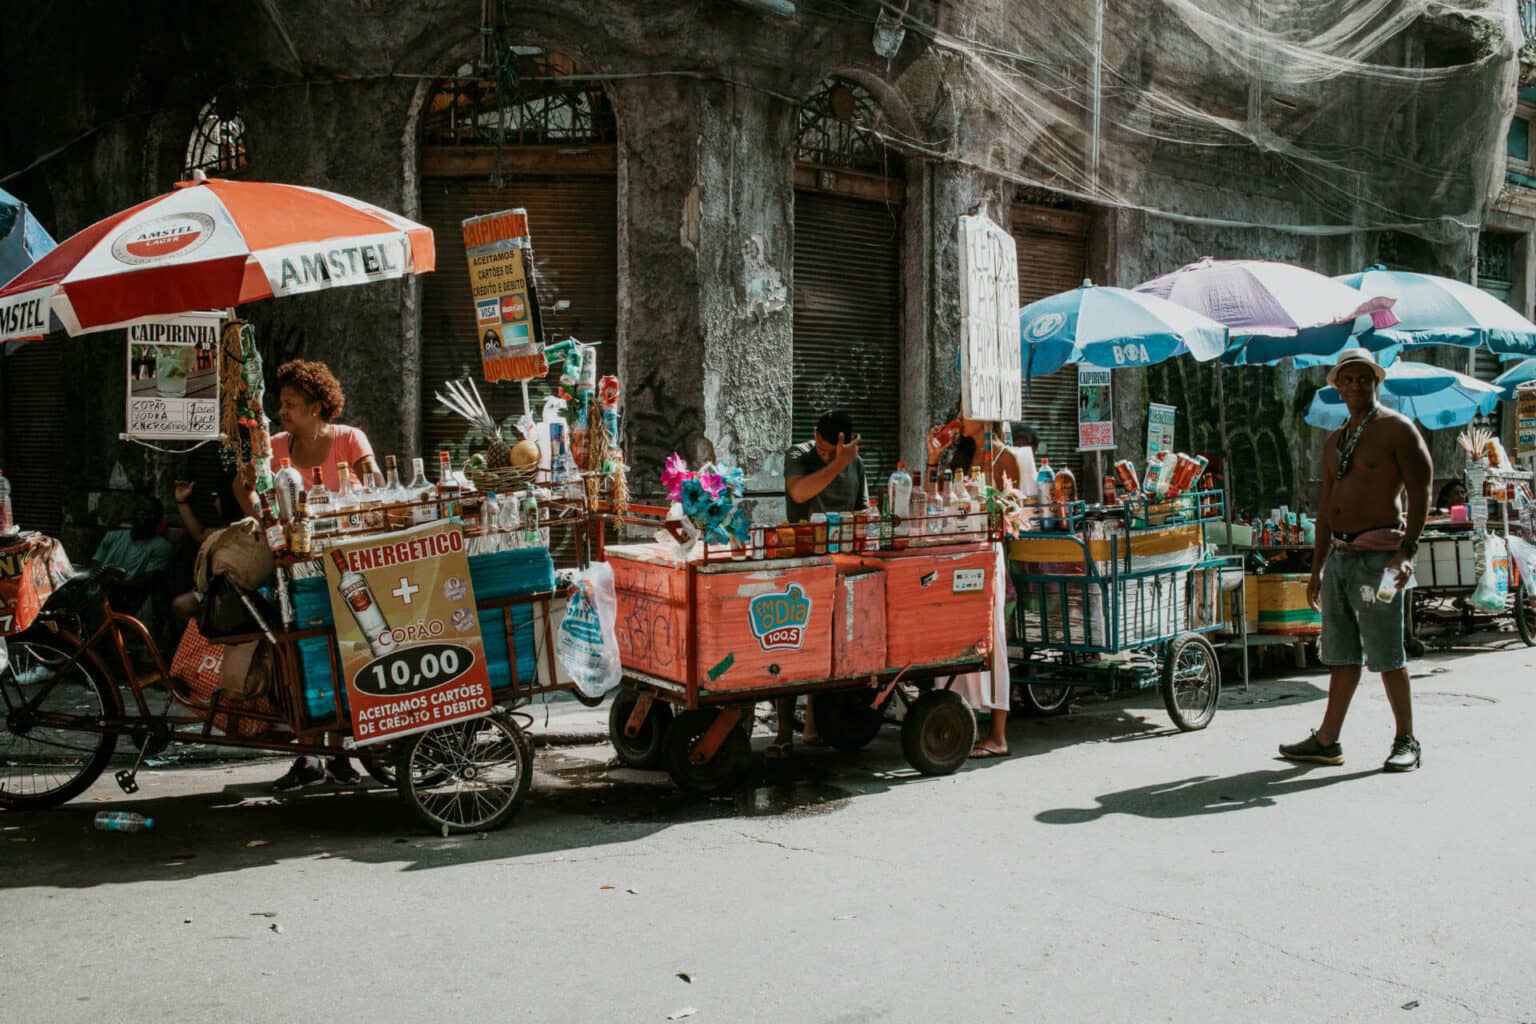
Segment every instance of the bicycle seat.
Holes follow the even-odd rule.
[[[78,570],[55,589],[43,606],[43,611],[75,611],[100,599],[102,588],[123,581],[128,577],[126,571],[119,567],[110,565],[101,565]]]

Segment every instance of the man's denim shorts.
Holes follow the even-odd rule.
[[[1344,552],[1333,551],[1325,564],[1320,593],[1322,629],[1319,647],[1321,663],[1333,666],[1364,665],[1371,672],[1382,673],[1401,669],[1406,663],[1404,644],[1404,591],[1400,590],[1390,603],[1377,600],[1376,593],[1384,570],[1394,553],[1389,551]]]

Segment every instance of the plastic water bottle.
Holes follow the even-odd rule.
[[[155,820],[133,812],[102,810],[95,815],[94,824],[96,829],[104,831],[137,832],[152,828]]]
[[[495,492],[487,491],[484,497],[481,515],[482,529],[484,533],[492,533],[500,528],[501,514],[501,507]]]
[[[0,472],[0,534],[6,534],[11,532],[15,529],[11,497],[11,486],[8,480]]]
[[[911,475],[906,471],[904,461],[898,461],[896,468],[889,477],[887,488],[887,505],[889,514],[898,518],[894,529],[895,547],[906,548],[909,531],[906,519],[910,511],[912,500],[913,481]]]
[[[1055,530],[1057,526],[1054,516],[1050,514],[1051,504],[1054,494],[1055,473],[1050,466],[1048,458],[1041,458],[1036,480],[1038,491],[1038,499],[1043,509],[1040,521],[1040,529],[1047,531]]]

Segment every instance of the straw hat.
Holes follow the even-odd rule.
[[[1354,347],[1343,350],[1338,356],[1334,365],[1327,374],[1327,384],[1337,388],[1336,378],[1341,369],[1353,363],[1360,363],[1369,367],[1375,376],[1378,385],[1384,380],[1385,370],[1379,365],[1370,351],[1360,347]]]

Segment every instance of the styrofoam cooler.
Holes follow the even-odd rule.
[[[1474,535],[1468,534],[1455,536],[1424,536],[1414,559],[1417,586],[1449,590],[1474,588],[1478,580],[1478,570]]]

